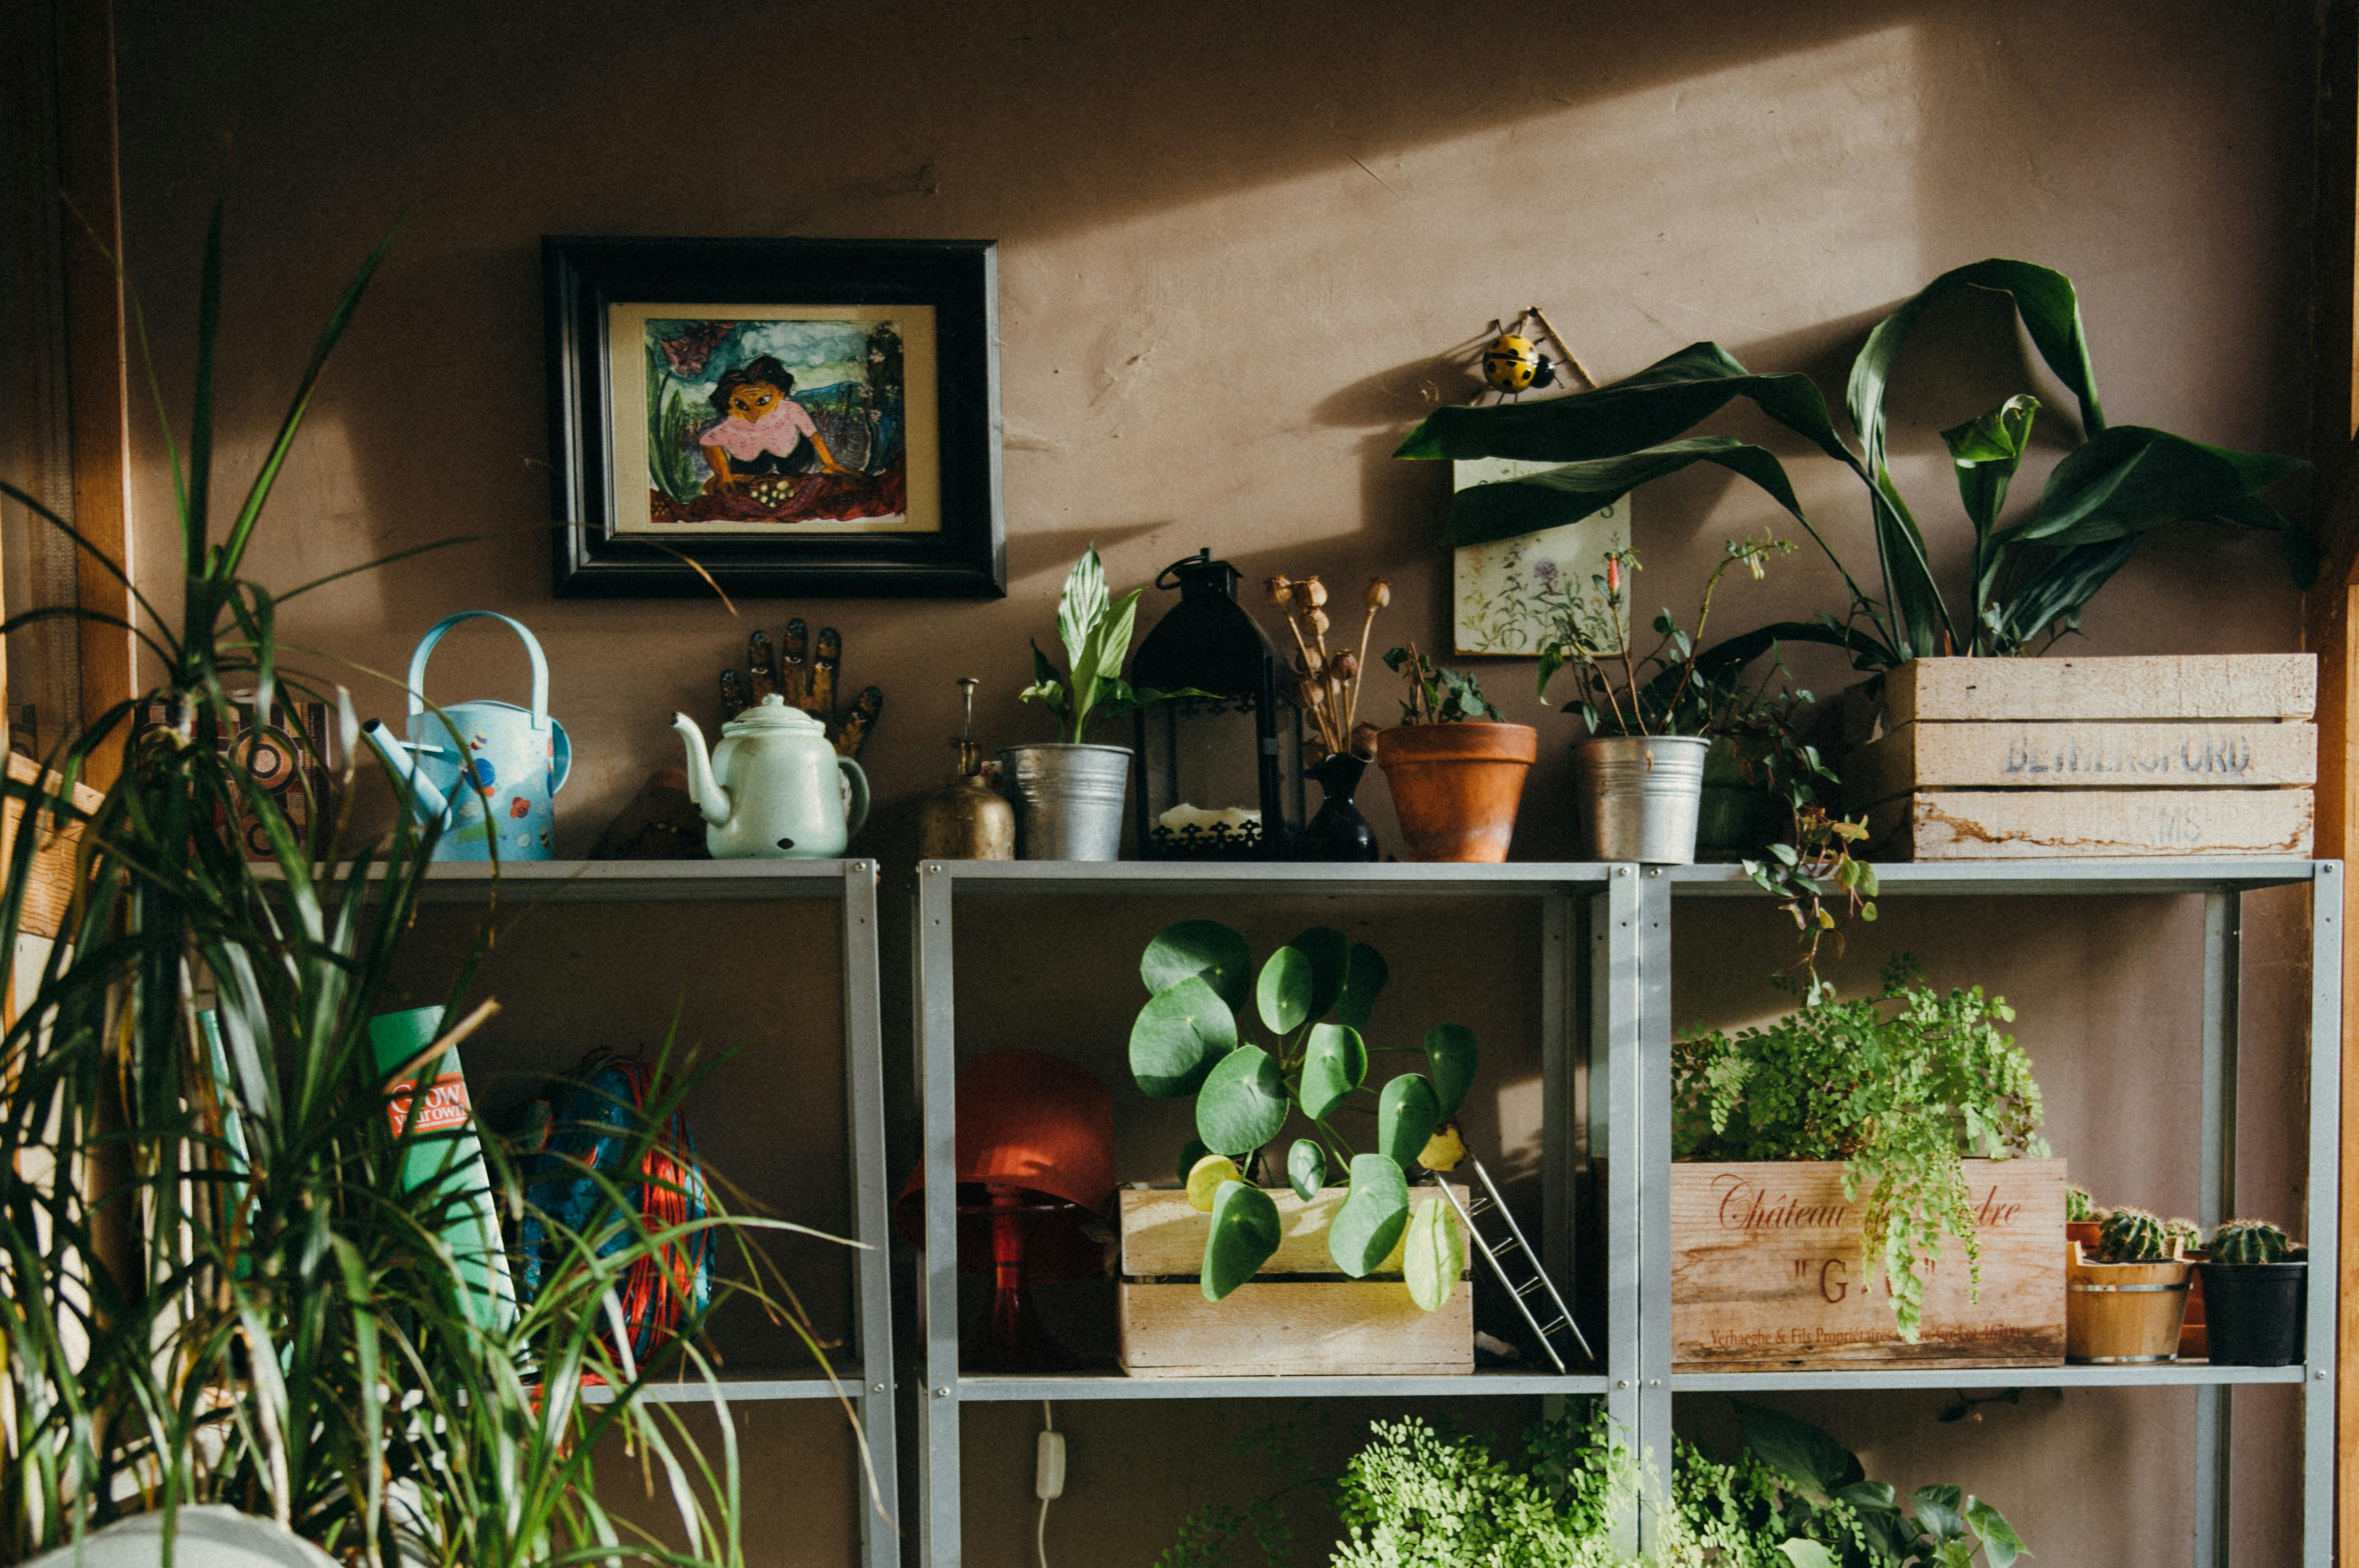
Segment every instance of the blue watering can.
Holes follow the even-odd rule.
[[[529,630],[508,615],[471,610],[448,616],[429,629],[415,648],[408,671],[407,739],[396,739],[382,723],[372,721],[362,732],[408,789],[410,807],[421,822],[443,824],[431,857],[439,861],[484,861],[492,858],[495,833],[500,860],[548,860],[553,855],[553,797],[570,775],[571,746],[564,730],[548,713],[548,671],[543,650]],[[514,630],[525,644],[532,666],[531,708],[492,699],[443,705],[438,713],[427,712],[423,690],[424,670],[433,648],[452,626],[473,618],[495,619]]]

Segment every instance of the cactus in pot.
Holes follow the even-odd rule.
[[[2111,1265],[2155,1263],[2171,1260],[2175,1254],[2174,1241],[2164,1221],[2150,1212],[2125,1205],[2111,1212],[2102,1223],[2097,1251],[2092,1261]]]
[[[2288,1236],[2279,1227],[2264,1221],[2233,1219],[2223,1223],[2214,1234],[2210,1249],[2210,1261],[2217,1265],[2234,1266],[2280,1263],[2292,1260],[2294,1247]]]
[[[2103,1211],[2099,1210],[2091,1193],[2085,1189],[2076,1185],[2068,1185],[2065,1190],[2066,1215],[2068,1223],[2093,1222],[2103,1218]]]
[[[2308,1332],[2306,1302],[2310,1281],[2305,1250],[2278,1227],[2263,1220],[2230,1219],[2213,1233],[2207,1260],[2200,1266],[2209,1315],[2209,1354],[2214,1365],[2282,1367],[2303,1362]]]
[[[2184,1257],[2190,1255],[2202,1247],[2202,1236],[2201,1228],[2195,1222],[2182,1218],[2172,1218],[2165,1223],[2165,1231],[2175,1255]]]

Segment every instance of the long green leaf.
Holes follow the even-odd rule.
[[[182,521],[185,569],[191,577],[201,572],[207,541],[208,515],[213,441],[214,362],[220,315],[223,201],[216,199],[210,215],[202,263],[199,306],[194,397],[189,459],[190,472]]]
[[[1708,436],[1676,441],[1609,457],[1581,461],[1536,474],[1469,486],[1454,494],[1443,544],[1450,549],[1472,546],[1575,522],[1614,504],[1642,485],[1702,463],[1714,463],[1755,483],[1806,528],[1810,528],[1778,459],[1766,450],[1728,436]]]

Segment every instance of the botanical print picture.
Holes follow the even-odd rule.
[[[934,321],[931,306],[685,306],[610,305],[618,534],[931,533],[941,527],[935,411]]]
[[[1603,595],[1594,581],[1603,572],[1604,555],[1629,543],[1629,498],[1625,498],[1573,523],[1453,551],[1453,639],[1457,655],[1535,656],[1569,608],[1584,601],[1594,615],[1603,614]],[[1560,465],[1550,463],[1487,459],[1454,463],[1454,489],[1518,477]]]

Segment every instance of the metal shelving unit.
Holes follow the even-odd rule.
[[[2341,863],[2301,859],[2114,861],[2093,859],[1878,866],[1879,901],[1930,897],[2072,898],[2186,893],[2205,898],[2200,1042],[2202,1086],[2199,1221],[2208,1229],[2234,1212],[2242,895],[2263,888],[2302,885],[2311,888],[2307,1238],[2310,1242],[2305,1365],[2277,1369],[2187,1365],[1680,1374],[1671,1369],[1669,1170],[1671,1135],[1671,925],[1678,902],[1690,898],[1763,897],[1736,866],[1646,867],[1641,875],[1642,1153],[1642,1294],[1640,1441],[1667,1452],[1673,1396],[1680,1393],[1983,1388],[2192,1387],[2196,1403],[2193,1563],[2228,1567],[2232,1388],[2242,1384],[2304,1386],[2302,1568],[2332,1568],[2332,1551],[2343,895]]]
[[[973,1401],[1599,1394],[1642,1449],[1669,1454],[1675,1394],[2034,1387],[2180,1387],[2197,1400],[2194,1563],[2226,1565],[2230,1390],[2238,1386],[2304,1386],[2302,1568],[2331,1568],[2343,868],[2334,861],[2183,859],[1879,866],[1883,897],[2071,898],[2182,893],[2205,898],[2201,1051],[2203,1080],[2201,1220],[2214,1225],[2233,1208],[2242,894],[2269,887],[2309,886],[2312,898],[2308,1238],[2311,1241],[2307,1365],[2282,1368],[2170,1366],[1679,1373],[1671,1367],[1669,1235],[1671,920],[1682,899],[1763,897],[1735,867],[1573,864],[1315,866],[922,862],[917,870],[912,963],[927,1196],[918,1355],[917,1561],[931,1568],[961,1562],[960,1407]],[[953,1184],[956,1042],[954,922],[962,903],[1026,898],[1371,898],[1437,896],[1543,901],[1544,1255],[1560,1281],[1573,1260],[1572,1062],[1585,1042],[1589,1145],[1598,1196],[1578,1259],[1603,1275],[1603,1289],[1578,1294],[1603,1321],[1583,1323],[1603,1364],[1569,1377],[1491,1372],[1459,1377],[1353,1377],[1134,1379],[1114,1374],[968,1377],[960,1370]],[[1585,967],[1588,1015],[1574,1015]],[[1615,1161],[1636,1180],[1603,1180]]]
[[[810,1368],[730,1368],[721,1377],[728,1400],[740,1402],[843,1399],[853,1401],[876,1475],[896,1475],[895,1399],[889,1369],[893,1342],[876,915],[877,865],[869,859],[700,862],[531,862],[506,864],[442,863],[431,867],[419,896],[424,904],[479,906],[497,893],[504,906],[524,910],[541,903],[650,903],[809,900],[832,902],[840,910],[846,1139],[854,1239],[861,1244],[853,1276],[853,1323],[865,1366],[838,1366],[834,1381]],[[901,1557],[897,1521],[880,1521],[864,1494],[859,1500],[863,1568],[897,1568]],[[701,1382],[652,1387],[646,1397],[658,1402],[709,1403],[712,1394]]]

